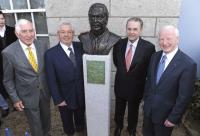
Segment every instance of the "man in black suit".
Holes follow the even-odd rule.
[[[128,19],[126,26],[127,35],[128,37],[119,41],[114,47],[113,54],[113,59],[117,70],[116,72],[114,90],[116,98],[115,113],[115,124],[116,122],[115,136],[120,136],[123,127],[123,123],[126,106],[128,103],[128,126],[127,128],[130,136],[135,136],[138,118],[139,105],[143,96],[144,86],[146,78],[147,70],[151,55],[155,52],[155,48],[153,44],[141,38],[140,36],[142,32],[143,22],[140,18],[135,17]]]
[[[74,135],[75,131],[78,132],[83,131],[85,127],[85,109],[84,92],[83,69],[82,58],[83,50],[81,44],[78,42],[73,42],[74,33],[74,29],[70,23],[62,23],[59,27],[58,31],[58,35],[60,42],[54,47],[48,50],[45,55],[46,71],[48,84],[54,103],[58,106],[60,113],[63,125],[64,131],[68,136]]]
[[[191,98],[194,88],[197,66],[195,62],[178,48],[179,40],[179,33],[178,29],[172,26],[165,26],[160,30],[159,35],[159,45],[162,50],[154,54],[151,59],[148,72],[148,75],[145,87],[144,100],[144,113],[143,136],[170,136],[172,132],[174,126],[180,122],[182,117]]]
[[[17,38],[15,34],[15,29],[12,27],[6,25],[5,22],[5,16],[3,12],[1,10],[0,12],[0,52],[6,47],[12,43],[17,40]],[[5,89],[3,85],[3,67],[2,56],[0,53],[0,105],[2,109],[2,117],[6,117],[7,116],[9,112],[9,108],[7,103],[5,99],[6,98],[8,97],[8,94]]]

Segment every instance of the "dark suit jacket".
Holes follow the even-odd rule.
[[[83,77],[82,56],[83,52],[82,47],[79,42],[73,42],[73,46],[75,54],[77,65],[78,66],[74,67],[73,64],[67,55],[62,48],[60,44],[59,44],[54,47],[53,47],[46,52],[45,57],[46,68],[47,78],[48,85],[55,104],[58,104],[65,100],[67,104],[68,107],[72,109],[78,108],[80,106],[84,106],[84,88]]]
[[[197,67],[195,62],[185,54],[179,50],[178,50],[174,57],[171,61],[168,66],[164,72],[157,85],[156,84],[156,79],[158,63],[159,63],[162,53],[162,51],[155,53],[152,57],[149,68],[148,72],[148,76],[145,88],[144,99],[144,112],[145,116],[150,117],[152,117],[152,121],[155,123],[163,123],[167,119],[173,123],[177,124],[178,123],[179,123],[184,112],[185,111],[191,97],[194,89],[194,85],[196,76],[196,71]]]
[[[141,100],[144,90],[144,86],[146,78],[148,66],[151,56],[155,51],[155,48],[153,44],[147,41],[140,38],[134,54],[133,58],[129,71],[127,72],[126,68],[125,59],[126,45],[127,47],[128,38],[124,38],[126,39],[122,39],[114,46],[113,53],[113,59],[117,70],[116,72],[114,89],[115,93],[116,96],[127,100],[131,100],[136,99]]]
[[[44,70],[44,53],[47,49],[47,46],[45,45],[40,44],[37,40],[34,40],[34,44],[36,49],[38,64],[38,72],[35,72],[33,68],[29,62],[20,44],[19,40],[18,40],[7,47],[2,51],[3,60],[4,80],[3,78],[4,85],[7,91],[14,103],[18,102],[21,99],[26,108],[34,109],[38,109],[40,102],[39,104],[40,98],[40,94],[43,93],[45,97],[46,100],[50,98],[49,90],[47,89],[46,78]]]
[[[17,40],[17,38],[15,34],[15,29],[12,27],[6,25],[6,29],[5,32],[4,37],[0,37],[0,52],[2,52],[2,50],[12,43]],[[2,55],[0,55],[0,78],[1,82],[3,78],[3,68]]]

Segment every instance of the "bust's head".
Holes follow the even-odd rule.
[[[90,8],[88,13],[90,26],[91,30],[92,33],[96,36],[98,36],[105,32],[107,23],[108,21],[108,13],[109,15],[107,8],[104,4],[98,3],[94,3],[96,4],[93,4]]]

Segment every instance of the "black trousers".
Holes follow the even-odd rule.
[[[131,133],[136,132],[137,123],[138,121],[138,117],[139,105],[141,100],[134,100],[128,101],[118,97],[116,97],[115,110],[115,118],[114,116],[115,122],[117,126],[118,127],[122,129],[123,127],[124,116],[126,108],[127,105],[128,108],[128,128],[127,128],[130,134]]]
[[[64,132],[67,134],[74,134],[76,130],[78,131],[80,129],[84,129],[85,127],[85,108],[79,108],[75,110],[70,109],[66,106],[59,106],[59,110],[60,112],[61,118],[63,125]]]
[[[173,128],[174,127],[165,127],[163,122],[163,124],[157,124],[153,123],[150,117],[144,117],[143,124],[143,136],[171,136]]]

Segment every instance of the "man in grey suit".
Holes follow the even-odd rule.
[[[14,107],[19,111],[24,111],[29,123],[30,128],[32,136],[48,136],[50,128],[50,96],[49,92],[47,88],[44,69],[44,53],[47,49],[47,45],[41,45],[35,38],[35,31],[33,25],[30,21],[24,19],[20,19],[15,25],[15,29],[18,40],[10,45],[2,51],[3,59],[3,63],[4,77],[3,82],[7,91],[11,98],[14,103]]]

